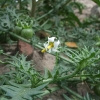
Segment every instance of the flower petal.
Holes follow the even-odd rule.
[[[57,49],[53,48],[52,47],[52,51],[55,52],[59,52]]]
[[[54,44],[54,48],[58,48],[58,47],[60,43],[59,39],[58,41],[55,41]]]
[[[57,37],[53,37],[49,38],[48,36],[48,42],[54,42],[54,39]]]
[[[48,43],[44,43],[44,46],[47,51]]]
[[[48,52],[51,53],[52,49],[49,49]]]

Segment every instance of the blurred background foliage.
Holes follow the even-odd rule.
[[[64,38],[63,41],[73,41],[78,42],[83,44],[83,40],[85,44],[84,38],[85,40],[87,38],[86,42],[96,39],[97,44],[99,44],[99,22],[100,22],[98,16],[96,17],[92,17],[86,18],[82,21],[80,21],[80,20],[75,12],[75,10],[78,10],[78,14],[82,14],[82,11],[85,7],[86,6],[80,3],[75,0],[37,0],[39,1],[31,0],[1,0],[0,3],[1,8],[0,11],[0,22],[1,20],[0,27],[0,34],[1,42],[5,42],[9,41],[9,33],[13,31],[16,25],[16,21],[22,22],[25,18],[27,20],[26,23],[30,22],[28,21],[33,21],[33,22],[32,26],[35,33],[39,36],[38,33],[41,34],[42,32],[42,36],[44,33],[46,37],[47,36],[49,35],[45,33],[49,33],[51,37],[53,34],[61,39]],[[99,6],[99,0],[94,0],[94,2],[96,2]],[[95,37],[93,34],[96,34]],[[4,37],[3,41],[2,38],[2,37]],[[92,39],[88,39],[90,38],[94,38]],[[28,18],[29,15],[30,18]],[[40,31],[42,30],[43,32]],[[27,19],[26,17],[27,16]],[[91,32],[92,30],[92,33]],[[91,34],[91,37],[90,36]]]

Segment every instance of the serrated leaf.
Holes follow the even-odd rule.
[[[94,56],[95,58],[95,53],[90,53],[92,54],[88,57],[80,61],[81,70],[82,69],[86,67],[88,67],[86,66],[90,63],[89,60],[93,58]]]
[[[4,97],[0,97],[0,100],[10,100]]]
[[[1,23],[2,27],[10,28],[11,25],[10,20],[8,15],[6,15],[4,19],[2,19]]]
[[[54,76],[54,79],[58,79],[57,78],[59,74],[59,70],[56,70],[56,72]]]
[[[44,92],[40,89],[43,89],[46,85],[47,87],[48,83],[42,85],[35,88],[27,88],[21,85],[22,84],[18,84],[11,82],[9,83],[12,85],[4,85],[0,86],[0,88],[6,92],[5,96],[11,97],[12,99],[10,100],[27,100],[25,99],[30,100],[32,100],[32,96],[35,96],[43,93]]]

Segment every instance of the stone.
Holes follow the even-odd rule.
[[[40,52],[40,50],[34,50],[33,60],[36,66],[35,66],[38,71],[44,73],[45,68],[49,70],[50,71],[52,71],[55,65],[56,60],[55,56],[52,55],[48,53],[44,53],[43,56]]]
[[[27,56],[27,60],[31,60],[33,56],[33,47],[29,44],[21,40],[19,40],[17,44],[17,50],[18,50],[20,54],[25,54],[23,55]]]

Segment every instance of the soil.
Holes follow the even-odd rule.
[[[51,71],[54,67],[55,63],[55,57],[54,56],[47,53],[46,53],[43,55],[42,55],[38,52],[40,51],[36,49],[35,51],[34,49],[33,59],[32,59],[34,62],[36,66],[35,66],[38,70],[43,72],[44,70],[44,68],[46,68]],[[79,13],[76,11],[78,16],[81,21],[83,21],[83,19],[93,14],[94,14],[93,11],[94,11],[93,6],[94,8],[96,4],[93,2],[91,1],[93,0],[77,0],[77,1],[82,3],[86,6],[82,13],[83,14],[78,14]],[[64,99],[61,94],[62,94],[63,91],[64,94],[63,90],[61,91],[58,91],[52,94],[48,95],[41,100],[64,100]],[[2,64],[0,64],[0,74],[4,73],[10,70],[7,68]],[[5,57],[6,56],[0,55],[0,60],[3,60]],[[8,51],[6,52],[10,53],[9,48]],[[15,49],[13,46],[13,51]],[[95,13],[96,11],[97,11],[96,9]],[[12,47],[8,47],[10,48]]]

